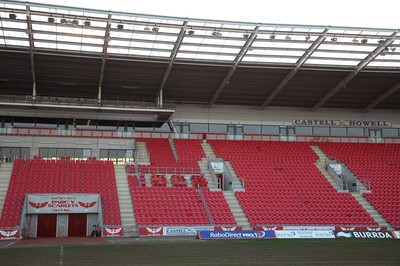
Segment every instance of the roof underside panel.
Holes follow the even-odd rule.
[[[113,99],[137,101],[153,101],[156,99],[157,93],[167,66],[166,64],[156,63],[150,63],[116,60],[108,60],[106,64],[102,89],[102,97],[106,99]]]
[[[344,88],[337,93],[330,99],[326,102],[325,107],[333,107],[352,108],[361,109],[365,107],[370,103],[388,90],[398,82],[399,82],[399,73],[375,73],[361,72]],[[381,102],[381,104],[375,108],[384,108],[385,104]]]
[[[101,61],[100,59],[79,58],[63,56],[43,55],[35,55],[35,60],[37,84],[37,95],[48,96],[57,96],[80,97],[97,98],[98,86]]]
[[[221,94],[216,102],[218,104],[232,104],[237,105],[260,106],[262,103],[271,93],[280,82],[287,74],[291,70],[287,69],[275,69],[263,68],[259,69],[247,68],[238,68]]]
[[[164,90],[165,99],[180,102],[189,102],[208,103],[216,90],[225,77],[229,70],[229,67],[215,66],[197,66],[182,64],[175,64],[172,70]]]
[[[32,88],[33,84],[29,54],[25,53],[16,53],[0,52],[0,94],[7,94],[14,95],[12,94],[23,95],[32,95]]]
[[[324,96],[344,78],[349,73],[346,71],[329,71],[307,70],[299,70],[296,74],[285,87],[272,101],[270,105],[273,106],[296,107],[305,107],[310,108]]]

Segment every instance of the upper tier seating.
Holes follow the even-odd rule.
[[[378,226],[373,219],[349,193],[338,193],[330,184],[314,164],[318,157],[310,147],[309,143],[250,141],[240,141],[210,140],[209,142],[212,146],[216,155],[230,161],[238,176],[245,179],[245,192],[236,192],[237,197],[242,206],[251,225],[353,225]]]
[[[382,215],[391,225],[400,228],[400,145],[396,144],[381,144],[335,143],[317,143],[329,157],[336,159],[343,163],[366,185],[370,184],[372,193],[364,193],[363,195]]]
[[[26,193],[55,193],[59,194],[66,193],[93,193],[100,194],[103,203],[104,215],[104,224],[109,225],[121,225],[121,220],[113,163],[110,161],[85,160],[74,161],[66,159],[60,160],[47,160],[35,159],[33,160],[15,160],[12,174],[4,205],[0,223],[0,227],[13,227],[19,225],[20,216],[24,197]]]
[[[151,165],[139,165],[139,171],[149,173],[174,173],[178,174],[187,173],[200,173],[200,169],[198,163],[199,160],[205,156],[204,152],[201,146],[201,140],[187,140],[175,139],[174,143],[178,156],[178,160],[175,159],[171,146],[168,139],[160,139],[145,138],[136,140],[139,142],[145,142],[149,153]],[[127,167],[127,172],[133,173],[131,167]]]

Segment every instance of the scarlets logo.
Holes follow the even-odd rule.
[[[9,238],[17,235],[18,231],[19,230],[8,231],[0,230],[0,235],[6,238]]]
[[[156,234],[160,233],[160,232],[162,229],[162,227],[156,228],[150,228],[148,227],[146,228],[148,232],[152,234]]]
[[[37,203],[29,201],[29,204],[34,208],[39,209],[44,207],[48,204],[47,200],[46,202]]]
[[[107,233],[112,235],[119,234],[121,232],[122,228],[118,228],[114,229],[105,228],[105,229]]]
[[[222,231],[235,231],[236,230],[236,226],[232,227],[221,227]]]
[[[78,202],[81,207],[87,208],[94,207],[92,206],[96,205],[97,202],[96,201],[88,203],[82,202],[80,201]]]

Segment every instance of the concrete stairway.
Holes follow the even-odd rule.
[[[118,190],[118,199],[119,201],[122,225],[124,228],[124,236],[137,236],[138,234],[137,230],[135,217],[133,209],[132,200],[129,187],[127,176],[125,171],[125,167],[122,165],[114,165],[117,190]]]
[[[0,219],[2,213],[6,196],[8,189],[9,184],[13,168],[13,163],[2,163],[0,166]]]
[[[202,160],[198,162],[200,169],[200,171],[204,174],[206,179],[208,183],[208,188],[213,189],[217,189],[218,187],[214,179],[211,178],[211,174],[208,168],[208,159],[211,155],[212,158],[214,156],[215,158],[215,153],[214,153],[212,148],[211,145],[204,141],[203,141],[201,145],[206,155],[206,157],[204,158],[202,158]]]
[[[240,181],[233,167],[229,161],[224,161],[225,166],[226,166],[231,174],[232,178],[233,186],[234,190],[244,191],[244,189],[243,185]]]
[[[137,148],[137,160],[138,164],[150,164],[150,159],[146,144],[145,142],[136,142]]]
[[[240,204],[233,191],[224,191],[223,194],[229,206],[238,226],[241,226],[243,230],[250,230],[252,229],[248,220]]]
[[[375,222],[379,224],[380,227],[387,227],[388,230],[395,230],[390,225],[382,216],[360,193],[356,192],[351,192],[351,194],[362,206],[370,215],[375,221]]]
[[[332,186],[337,190],[338,190],[338,187],[335,181],[327,171],[326,169],[325,162],[327,157],[325,153],[317,146],[310,146],[313,150],[319,157],[319,161],[318,159],[315,164],[320,171],[325,177]]]

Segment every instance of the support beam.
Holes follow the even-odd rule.
[[[163,91],[173,66],[176,59],[177,54],[179,50],[186,32],[186,28],[188,23],[187,19],[183,24],[176,42],[174,47],[171,53],[168,66],[166,72],[165,72],[157,94],[157,102],[160,107],[162,107],[163,103]]]
[[[359,63],[354,71],[350,73],[341,81],[326,95],[318,102],[312,107],[311,112],[314,112],[324,104],[334,95],[343,88],[345,88],[350,81],[366,66],[380,54],[387,47],[391,44],[392,44],[396,37],[397,33],[398,32],[394,32],[392,35],[383,42],[379,44],[377,48],[373,51],[364,59]]]
[[[107,22],[105,35],[104,40],[103,48],[102,53],[102,61],[100,73],[98,91],[98,101],[100,104],[102,97],[102,85],[104,77],[105,65],[107,58],[107,54],[108,44],[110,39],[111,21],[112,15],[113,14],[109,13]]]
[[[327,35],[329,29],[325,29],[323,33],[317,39],[302,56],[297,62],[295,66],[280,83],[274,90],[271,94],[263,103],[260,108],[261,111],[265,109],[266,107],[276,96],[287,84],[293,77],[302,66],[309,58],[322,43],[325,39]]]
[[[365,107],[362,111],[363,113],[367,112],[371,109],[378,105],[379,104],[388,97],[399,90],[400,90],[400,82],[399,82],[396,84],[388,90],[373,101]]]
[[[208,110],[214,104],[218,97],[225,87],[229,82],[230,79],[236,70],[239,64],[249,49],[256,38],[258,34],[259,26],[256,26],[252,33],[245,43],[241,50],[235,59],[234,63],[222,82],[221,83],[211,99],[208,105]]]
[[[32,95],[35,100],[37,94],[36,85],[36,75],[35,66],[34,53],[35,51],[33,35],[32,24],[31,16],[30,11],[30,7],[28,4],[26,7],[27,33],[29,38],[29,45],[30,45],[29,49],[30,55],[31,71],[33,84],[32,85]]]

